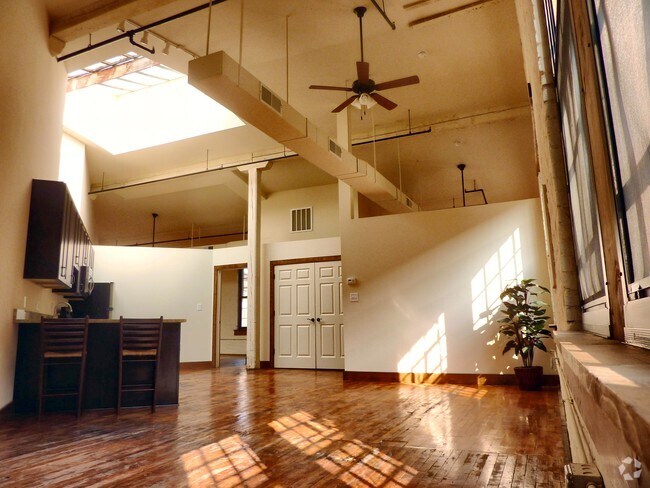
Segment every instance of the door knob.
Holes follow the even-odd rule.
[[[319,318],[315,319],[319,322],[321,322],[321,318]]]
[[[313,318],[308,319],[313,323],[315,322],[315,319]]]

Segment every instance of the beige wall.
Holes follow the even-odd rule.
[[[509,374],[520,362],[501,355],[501,347],[487,344],[493,337],[497,327],[493,319],[501,290],[515,278],[536,278],[547,286],[548,281],[539,198],[506,203],[345,221],[342,231],[342,245],[344,276],[355,276],[359,282],[355,287],[344,286],[346,370],[410,373],[474,373]],[[541,353],[535,359],[550,374],[550,357]],[[359,301],[353,304],[349,301],[350,292],[359,293]]]
[[[60,160],[58,180],[65,182],[77,209],[92,240],[95,243],[93,231],[92,206],[87,194],[90,187],[89,175],[86,157],[86,145],[74,137],[64,133],[61,141]]]
[[[199,249],[139,248],[129,247],[95,246],[95,266],[94,273],[96,282],[113,282],[113,319],[121,315],[131,317],[163,317],[188,320],[181,327],[181,362],[206,361],[211,359],[212,323],[213,316],[212,299],[213,276],[212,267],[212,251]]]
[[[238,290],[239,278],[239,270],[235,269],[221,270],[221,290],[220,313],[221,323],[220,350],[221,354],[231,354],[246,355],[246,336],[236,335],[234,331],[237,327],[239,300]]]
[[[65,70],[51,56],[47,47],[48,19],[42,2],[35,0],[3,0],[0,4],[0,30],[3,40],[0,44],[0,210],[0,220],[4,230],[0,234],[0,253],[2,260],[0,275],[0,409],[12,400],[17,331],[13,321],[13,309],[25,306],[28,310],[51,313],[58,298],[49,291],[22,279],[31,183],[32,178],[57,179],[62,126],[62,114],[65,90]]]
[[[262,243],[293,241],[339,236],[338,213],[338,188],[336,184],[272,193],[267,199],[262,201],[262,220],[261,235]],[[313,207],[313,230],[308,232],[290,233],[291,224],[290,213],[292,208]]]

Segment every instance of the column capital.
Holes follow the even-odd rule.
[[[260,162],[251,164],[247,164],[243,166],[238,167],[238,170],[242,172],[249,172],[253,170],[261,170],[266,169],[272,164],[268,161],[262,161]]]

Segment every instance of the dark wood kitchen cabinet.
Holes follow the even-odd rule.
[[[24,272],[23,277],[49,288],[62,288],[82,293],[86,291],[76,283],[84,265],[83,274],[92,282],[93,249],[88,234],[64,182],[44,180],[33,180],[31,197]]]

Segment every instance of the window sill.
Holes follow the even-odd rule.
[[[617,469],[621,459],[634,454],[646,467],[650,461],[650,456],[646,446],[650,431],[650,351],[593,335],[587,332],[555,332],[554,337],[560,362],[563,368],[566,384],[573,400],[584,420],[597,452],[596,457],[598,466],[606,480],[616,480],[620,476]]]
[[[239,328],[234,330],[234,335],[237,336],[246,336],[247,334],[247,329],[245,328]]]

